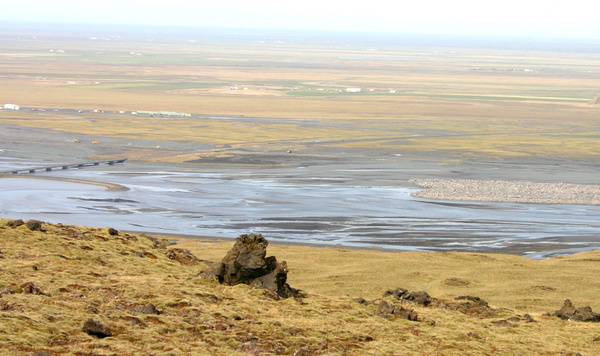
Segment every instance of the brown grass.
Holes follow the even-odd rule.
[[[0,223],[0,266],[4,276],[0,284],[4,291],[0,299],[0,315],[3,321],[0,336],[0,354],[24,354],[43,350],[51,354],[100,355],[164,354],[169,355],[227,355],[265,353],[290,355],[302,349],[309,355],[387,355],[505,355],[522,354],[545,355],[575,352],[590,355],[598,351],[600,328],[597,324],[575,323],[540,315],[559,308],[566,297],[579,306],[587,305],[600,309],[596,296],[599,253],[592,252],[535,262],[516,256],[461,253],[393,253],[335,248],[316,248],[297,246],[269,246],[269,254],[286,261],[291,270],[288,281],[292,286],[304,289],[309,295],[302,300],[273,300],[245,286],[226,287],[198,278],[198,273],[205,265],[186,266],[167,258],[166,250],[176,248],[189,248],[198,258],[219,260],[233,244],[185,239],[174,246],[167,246],[146,237],[122,232],[112,237],[107,229],[45,224],[43,232],[30,231],[24,226],[12,229],[4,218]],[[403,305],[418,311],[420,321],[385,319],[373,314],[377,306],[360,304],[350,299],[361,296],[369,300],[380,300],[383,291],[398,287],[426,291],[436,298],[449,300],[460,295],[476,295],[488,300],[495,311],[488,317],[471,316],[444,308]],[[83,323],[90,318],[102,322],[114,335],[101,340],[82,331]],[[49,296],[22,293],[22,285],[31,281]],[[161,314],[140,314],[135,307],[155,305]],[[538,322],[529,323],[517,318],[529,312]],[[495,326],[498,322],[516,316],[509,326]],[[456,284],[447,280],[469,281]]]

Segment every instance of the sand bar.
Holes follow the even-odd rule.
[[[432,199],[474,201],[485,201],[531,203],[559,204],[600,205],[600,185],[592,185],[561,183],[538,183],[522,181],[487,180],[459,179],[412,179],[411,182],[424,189],[415,192],[412,196]]]

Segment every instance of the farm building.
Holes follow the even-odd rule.
[[[346,92],[353,93],[360,93],[362,90],[362,88],[346,88]]]
[[[20,106],[19,105],[11,104],[5,104],[3,108],[5,110],[20,110]]]

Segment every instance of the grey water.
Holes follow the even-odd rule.
[[[47,222],[106,227],[129,231],[210,237],[233,238],[245,233],[260,233],[272,241],[397,250],[496,252],[520,254],[532,258],[542,258],[600,248],[600,206],[440,201],[411,197],[416,188],[408,186],[375,186],[353,185],[350,179],[343,178],[352,170],[339,170],[339,176],[315,178],[318,174],[309,167],[281,170],[180,171],[176,172],[128,165],[126,169],[118,166],[42,173],[46,176],[114,183],[126,186],[128,190],[112,191],[100,186],[62,181],[21,178],[0,178],[0,216],[4,218],[39,219]],[[22,162],[4,161],[2,167],[21,166]]]

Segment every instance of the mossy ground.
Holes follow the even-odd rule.
[[[301,299],[274,300],[263,292],[241,285],[232,287],[201,279],[197,274],[207,266],[204,262],[181,264],[167,252],[174,249],[188,249],[201,259],[219,260],[231,246],[231,242],[203,242],[187,239],[173,246],[161,239],[121,232],[112,236],[108,229],[44,223],[42,231],[30,231],[26,226],[10,227],[3,218],[0,222],[0,268],[2,272],[0,306],[0,355],[28,354],[42,350],[50,354],[99,355],[241,355],[245,354],[350,355],[520,355],[597,354],[600,350],[600,325],[565,321],[541,314],[559,309],[565,297],[570,297],[577,306],[589,305],[600,309],[596,299],[599,252],[593,252],[541,261],[533,261],[514,256],[455,253],[396,253],[297,246],[270,246],[268,252],[287,262],[291,271],[288,280],[293,287],[304,289],[308,296]],[[426,291],[439,301],[433,306],[403,305],[418,312],[419,322],[376,316],[377,304],[360,304],[352,299],[359,296],[378,303],[385,290],[399,287]],[[463,313],[441,305],[456,303],[454,296],[477,295],[490,302],[494,312]],[[82,326],[89,318],[99,321],[110,329],[113,335],[102,339],[83,333]],[[23,284],[33,282],[44,294],[24,293]],[[154,305],[159,313],[143,312],[148,305]],[[530,313],[537,322],[527,322],[522,316]],[[385,300],[396,305],[401,303],[389,297]]]

